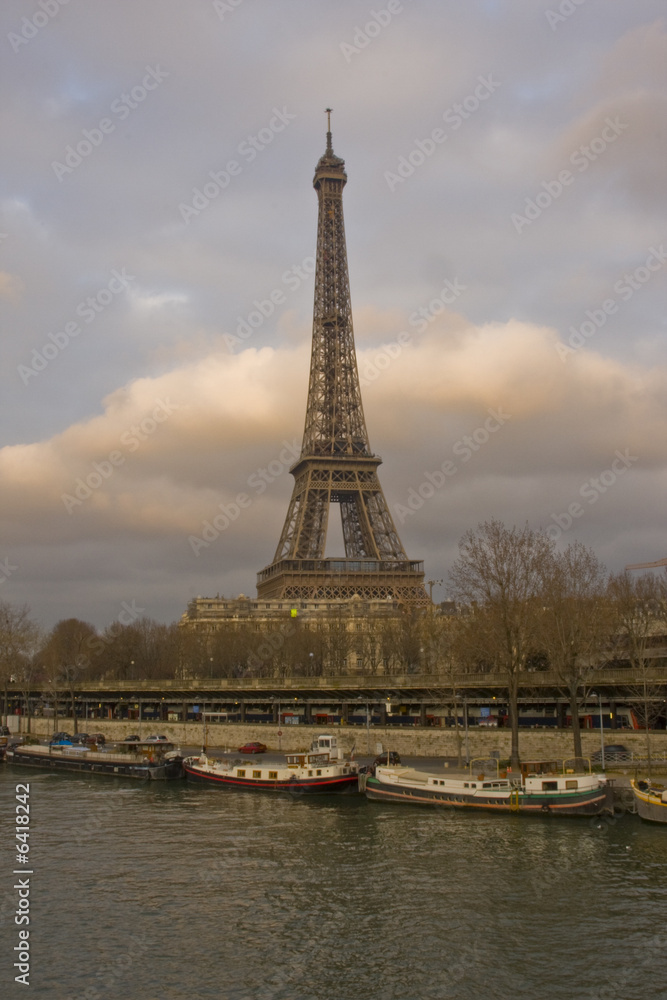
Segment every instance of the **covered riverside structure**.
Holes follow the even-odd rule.
[[[89,728],[95,719],[173,723],[200,720],[205,713],[210,723],[248,723],[439,726],[451,724],[455,710],[460,721],[464,711],[473,726],[488,715],[502,721],[506,711],[506,687],[500,674],[414,674],[399,676],[332,676],[273,678],[177,679],[86,682],[73,686],[78,720]],[[637,688],[645,679],[652,689],[651,700],[667,705],[667,684],[664,667],[657,663],[643,678],[627,667],[596,670],[593,681],[597,693],[582,704],[581,717],[599,727],[599,705],[602,701],[605,728],[633,725],[629,706],[638,701]],[[521,724],[566,727],[569,702],[555,673],[548,670],[522,673],[518,682]],[[28,692],[9,684],[6,713],[28,715],[35,717],[53,716],[53,693],[36,686]],[[63,690],[58,696],[58,717],[71,717],[72,694]],[[665,708],[657,727],[665,727]]]

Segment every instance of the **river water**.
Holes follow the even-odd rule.
[[[359,796],[304,799],[202,788],[181,782],[149,783],[50,774],[4,765],[0,772],[3,823],[0,994],[57,1000],[204,1000],[421,1000],[497,998],[628,1000],[667,997],[667,828],[647,826],[631,815],[612,822],[544,817],[490,816],[369,802]],[[30,988],[14,983],[13,948],[17,943],[14,832],[14,786],[30,784]]]

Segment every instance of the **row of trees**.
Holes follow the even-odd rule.
[[[74,618],[61,620],[47,634],[31,619],[29,609],[0,601],[0,678],[4,687],[4,705],[7,705],[9,684],[18,685],[28,706],[28,692],[40,689],[54,701],[65,692],[71,700],[73,710],[77,684],[97,680],[158,679],[178,677],[183,660],[182,637],[176,624],[165,625],[149,619],[140,619],[126,626],[116,622],[101,632],[87,622]]]
[[[511,764],[518,765],[518,677],[532,663],[553,670],[570,701],[575,757],[582,757],[579,712],[580,701],[589,693],[597,669],[618,661],[628,662],[642,682],[636,696],[647,734],[647,750],[651,759],[648,735],[655,698],[664,696],[666,686],[649,684],[650,669],[656,664],[650,652],[667,634],[667,579],[650,574],[632,578],[627,572],[610,576],[591,549],[575,541],[559,552],[547,534],[526,527],[509,529],[494,519],[465,534],[451,574],[451,593],[469,609],[453,632],[452,653],[458,663],[474,668],[488,662],[506,678],[512,736]]]
[[[466,533],[460,544],[460,553],[450,572],[450,614],[435,608],[394,617],[349,617],[345,612],[329,614],[315,622],[289,618],[269,624],[227,622],[214,633],[141,619],[125,626],[116,621],[102,632],[75,617],[61,621],[47,634],[43,634],[26,609],[0,602],[0,676],[6,688],[11,678],[26,692],[38,686],[53,697],[66,691],[74,704],[76,684],[98,680],[183,679],[260,676],[274,678],[296,675],[341,675],[353,672],[369,675],[437,674],[446,683],[466,672],[501,674],[508,693],[513,762],[518,761],[518,694],[520,678],[528,670],[552,670],[571,707],[575,756],[581,756],[579,709],[600,667],[619,661],[629,662],[641,686],[633,695],[647,732],[654,721],[653,710],[666,691],[650,680],[653,645],[667,634],[667,579],[651,574],[610,576],[592,551],[576,541],[560,552],[545,533],[489,521]]]

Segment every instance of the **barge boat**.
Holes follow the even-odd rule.
[[[489,777],[482,774],[450,776],[419,769],[399,766],[377,766],[370,773],[361,776],[360,786],[370,800],[442,807],[463,808],[522,814],[547,814],[563,816],[596,815],[609,809],[610,792],[603,777],[592,773],[552,772],[520,775],[510,778],[498,775]]]
[[[61,742],[56,745],[20,745],[7,747],[6,762],[10,764],[39,768],[43,770],[65,771],[77,773],[109,775],[113,777],[126,777],[143,780],[169,780],[183,777],[182,756],[172,742],[148,742],[139,740],[120,744],[115,749],[104,751],[84,745]]]
[[[283,792],[294,794],[344,794],[358,792],[358,763],[345,758],[337,745],[337,737],[323,733],[314,740],[309,752],[285,754],[285,763],[274,763],[239,760],[213,760],[204,755],[184,758],[183,767],[187,780],[215,786],[221,788],[235,788],[248,791]]]
[[[640,818],[649,822],[667,824],[667,790],[664,785],[654,783],[649,780],[638,780],[632,779],[631,783],[638,814]]]

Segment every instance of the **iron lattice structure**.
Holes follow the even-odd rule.
[[[303,441],[299,459],[290,470],[296,482],[273,562],[258,574],[258,598],[349,599],[356,594],[365,599],[396,598],[410,604],[427,604],[422,563],[407,559],[376,474],[382,459],[371,452],[363,410],[354,341],[342,199],[342,192],[347,179],[344,161],[334,154],[329,126],[326,151],[317,164],[313,183],[318,195],[318,227],[312,348],[308,398]],[[340,506],[345,558],[325,559],[328,520],[332,502]]]

